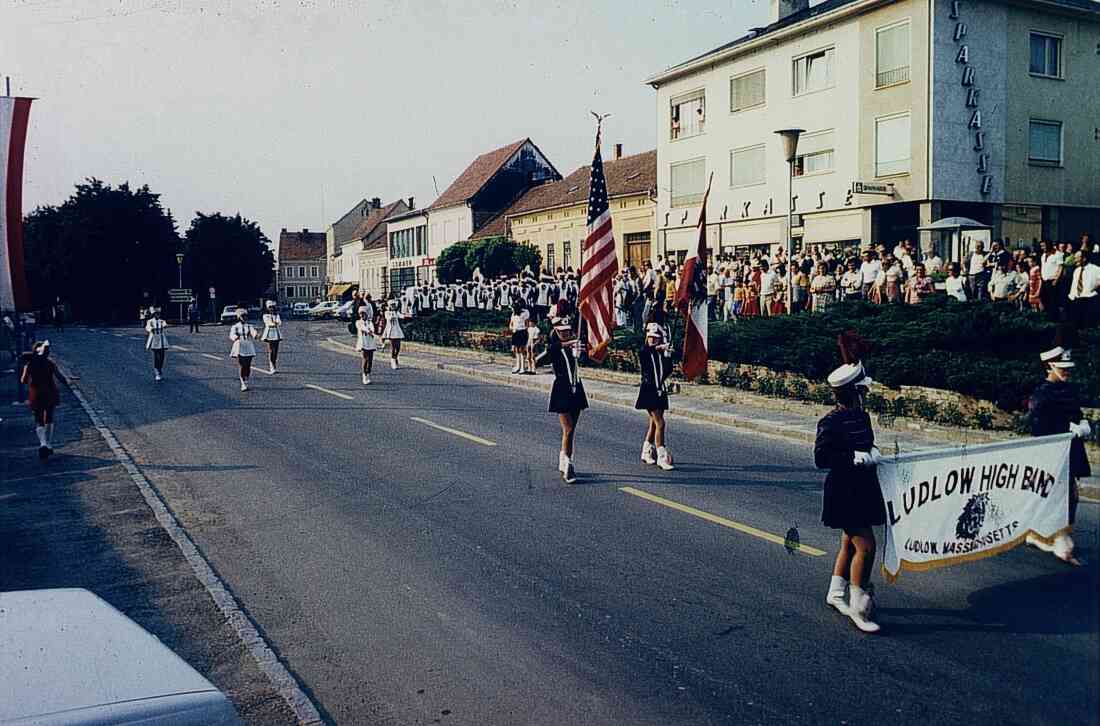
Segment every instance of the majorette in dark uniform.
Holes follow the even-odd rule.
[[[827,378],[837,400],[837,407],[818,422],[813,458],[817,467],[828,470],[823,491],[822,522],[829,527],[843,531],[826,600],[827,604],[848,616],[859,629],[865,632],[878,632],[879,626],[870,619],[873,603],[869,583],[876,547],[873,526],[886,524],[885,506],[875,471],[881,456],[876,447],[870,417],[863,408],[863,397],[871,382],[860,362],[841,365]],[[849,586],[849,600],[845,602],[845,586]]]
[[[50,351],[50,344],[47,340],[33,344],[31,353],[24,356],[23,367],[20,376],[21,383],[28,386],[28,405],[34,415],[35,432],[39,442],[39,458],[45,460],[53,453],[52,442],[54,427],[54,410],[59,404],[59,391],[56,380],[57,370],[54,364],[48,359]]]
[[[1091,435],[1091,426],[1084,417],[1077,387],[1069,381],[1074,365],[1070,351],[1058,346],[1041,354],[1040,359],[1046,365],[1048,373],[1046,380],[1035,389],[1029,400],[1029,414],[1033,436],[1074,433],[1070,451],[1070,474],[1068,504],[1070,531],[1075,521],[1079,496],[1078,478],[1091,476],[1091,469],[1083,442]],[[1053,554],[1065,562],[1076,565],[1082,564],[1074,555],[1074,543],[1069,530],[1057,534],[1052,543],[1029,533],[1027,543]]]
[[[574,449],[575,431],[580,412],[588,408],[588,402],[584,387],[580,378],[577,357],[582,348],[582,343],[574,334],[570,315],[571,309],[566,303],[559,303],[556,316],[552,310],[551,322],[553,327],[549,335],[547,348],[541,359],[548,359],[553,368],[555,378],[549,397],[548,411],[558,414],[562,429],[562,445],[559,455],[559,469],[565,482],[570,485],[576,481],[574,462]]]
[[[659,323],[649,323],[646,327],[646,335],[638,355],[641,377],[635,409],[648,411],[649,416],[648,427],[642,447],[641,460],[647,464],[655,464],[663,470],[673,470],[672,458],[665,445],[665,429],[664,412],[669,408],[667,380],[672,368],[666,331]]]

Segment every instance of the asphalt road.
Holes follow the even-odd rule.
[[[823,604],[837,537],[819,523],[820,473],[807,446],[674,419],[669,440],[679,468],[667,474],[637,461],[645,419],[635,411],[598,404],[580,418],[577,486],[564,487],[555,471],[559,436],[556,417],[545,413],[545,395],[433,370],[389,367],[379,354],[371,387],[360,385],[357,359],[320,345],[326,336],[348,336],[339,324],[290,323],[278,376],[255,373],[253,390],[240,394],[224,328],[208,327],[196,336],[174,329],[164,382],[155,383],[140,329],[72,329],[50,336],[56,355],[80,378],[79,383],[327,717],[340,724],[853,724],[1099,724],[1098,505],[1082,504],[1076,539],[1090,566],[1074,570],[1028,547],[958,568],[903,575],[895,585],[877,584],[883,634],[866,637]],[[794,526],[802,543],[827,552],[818,557],[621,490],[624,486],[782,537]]]

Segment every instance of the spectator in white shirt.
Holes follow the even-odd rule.
[[[1044,240],[1042,244],[1041,271],[1042,284],[1040,298],[1043,309],[1052,320],[1056,320],[1060,317],[1059,312],[1062,305],[1057,292],[1063,273],[1064,256],[1062,252],[1055,249],[1051,242]]]
[[[967,298],[964,281],[961,275],[961,267],[959,263],[951,263],[949,270],[948,276],[945,282],[947,295],[952,298],[961,302],[966,302]]]
[[[1004,302],[1015,299],[1016,294],[1020,288],[1020,283],[1014,263],[1010,260],[998,262],[990,277],[989,288],[991,300],[995,302]],[[1010,263],[1013,269],[1009,269]]]
[[[1100,287],[1100,267],[1094,264],[1092,254],[1084,251],[1079,251],[1075,257],[1076,265],[1072,276],[1068,295],[1070,321],[1080,329],[1091,327],[1096,319],[1097,288]]]
[[[760,311],[762,316],[771,316],[773,303],[776,289],[777,275],[773,268],[768,264],[767,259],[761,262],[762,271],[760,293]]]
[[[881,264],[877,257],[875,252],[871,250],[865,250],[863,253],[863,261],[860,270],[862,277],[862,295],[866,299],[876,281],[881,268]]]
[[[943,260],[936,254],[935,250],[931,250],[929,254],[924,261],[926,272],[930,275],[940,272],[943,266]]]
[[[849,258],[846,263],[846,269],[840,280],[840,286],[844,300],[859,300],[862,296],[862,283],[863,277],[859,269],[857,269],[857,260],[854,258]]]
[[[969,257],[967,272],[971,296],[975,300],[987,299],[988,279],[988,273],[986,269],[986,255],[982,241],[975,241],[973,250]]]

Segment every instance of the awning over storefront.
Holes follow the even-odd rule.
[[[858,240],[862,239],[863,213],[862,209],[831,214],[807,214],[804,218],[805,227],[803,237],[804,243],[808,245],[824,243]]]
[[[335,283],[330,285],[327,298],[332,299],[338,299],[340,300],[349,298],[353,290],[358,289],[358,283]]]

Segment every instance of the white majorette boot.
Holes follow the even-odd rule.
[[[826,598],[826,604],[834,608],[843,615],[848,615],[849,608],[845,598],[848,582],[843,577],[835,575],[831,577],[829,589]]]
[[[572,484],[576,482],[576,476],[573,461],[571,457],[566,457],[566,467],[563,473],[563,481],[567,484]]]
[[[396,370],[398,367],[398,363],[396,359],[391,359],[391,369]]]
[[[247,391],[248,389],[247,383],[243,380],[245,379],[240,379],[241,381],[241,386],[240,390],[243,392]]]
[[[275,365],[272,363],[270,364],[269,365],[269,374],[273,375],[276,373],[276,369]]]
[[[559,456],[558,471],[563,475],[565,474],[568,464],[569,460],[564,451],[559,451]]]
[[[871,606],[870,597],[863,589],[853,584],[850,588],[850,599],[848,615],[854,624],[864,633],[876,633],[881,629],[878,624],[869,619],[869,611]]]
[[[155,371],[155,381],[159,382],[162,381],[162,376],[160,372],[161,371]]]
[[[641,457],[641,461],[646,464],[652,465],[657,463],[657,451],[655,446],[649,441],[644,441],[642,446]]]
[[[370,381],[368,376],[364,373],[363,375],[362,373],[362,384],[364,385],[368,385]]]
[[[656,463],[659,468],[666,471],[673,470],[674,468],[671,455],[668,451],[666,447],[657,447],[657,458]]]

